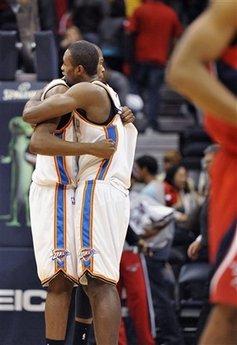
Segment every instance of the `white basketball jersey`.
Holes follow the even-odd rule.
[[[91,143],[107,139],[112,139],[116,144],[116,151],[110,159],[103,159],[90,155],[84,155],[79,157],[79,167],[78,182],[89,180],[106,180],[123,189],[128,189],[130,186],[130,181],[136,146],[137,131],[134,125],[132,124],[123,125],[120,115],[115,115],[109,124],[105,126],[92,123],[85,119],[79,114],[78,115],[80,126],[80,138],[81,142],[91,142]],[[121,106],[118,96],[111,87],[95,80],[93,83],[102,87],[107,91],[115,107],[119,110]]]
[[[73,156],[47,156],[38,154],[36,161],[36,167],[34,173],[33,171],[32,180],[36,183],[42,185],[53,185],[57,184],[66,185],[75,185],[78,168],[77,167],[77,157]],[[72,112],[71,117],[65,126],[61,129],[55,131],[54,135],[64,140],[71,142],[77,141],[77,138],[74,123],[74,117]],[[64,80],[60,79],[56,79],[49,83],[46,87],[43,94],[41,100],[45,99],[46,93],[54,87],[59,85],[63,85],[68,87]]]

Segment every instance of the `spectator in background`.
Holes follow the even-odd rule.
[[[147,108],[146,112],[148,121],[148,126],[152,127],[154,130],[158,130],[157,120],[159,100],[159,90],[164,80],[164,70],[171,50],[175,40],[179,38],[182,33],[182,26],[175,12],[172,8],[157,0],[151,0],[141,4],[134,12],[127,25],[128,40],[127,47],[127,58],[130,65],[135,63],[133,70],[133,76],[138,93],[142,94],[145,88],[147,95]]]
[[[158,172],[158,165],[157,161],[154,157],[146,155],[145,155],[138,158],[134,167],[134,174],[138,181],[145,183],[146,186],[143,189],[143,193],[154,199],[161,204],[165,203],[164,187],[162,183],[158,181],[156,177]]]
[[[54,3],[50,0],[7,0],[3,2],[3,10],[5,5],[5,9],[0,15],[4,21],[2,26],[0,23],[0,28],[6,30],[14,30],[18,31],[19,39],[22,44],[21,55],[25,72],[34,72],[34,49],[35,41],[34,36],[35,32],[42,30],[51,30],[55,33],[56,27],[55,12]]]
[[[207,147],[204,151],[204,156],[201,163],[202,163],[202,170],[199,177],[198,186],[198,191],[201,197],[205,199],[209,192],[210,184],[210,166],[211,166],[216,153],[219,151],[219,145],[217,144],[212,144]]]
[[[170,169],[174,166],[180,165],[182,161],[182,157],[181,153],[177,150],[169,150],[165,152],[163,158],[163,172],[158,175],[158,180],[162,182],[165,180],[166,175],[169,170]],[[192,191],[195,189],[195,184],[193,180],[189,175],[187,179],[189,190]]]
[[[149,257],[147,255],[146,260],[150,282],[153,301],[157,324],[160,330],[161,338],[162,342],[168,345],[183,345],[184,341],[181,332],[180,326],[177,319],[171,297],[170,290],[173,283],[170,279],[166,264],[170,255],[170,250],[173,238],[173,224],[171,223],[162,230],[152,231],[151,236],[146,231],[146,239],[147,245],[152,247],[153,255]],[[141,193],[154,199],[163,206],[165,203],[164,187],[162,183],[157,180],[158,166],[156,159],[151,156],[142,156],[137,159],[135,163],[134,172],[135,177],[141,182],[145,183],[145,187],[142,189]]]
[[[163,158],[163,172],[158,175],[158,177],[159,181],[163,182],[166,176],[167,171],[172,167],[181,163],[182,157],[180,152],[176,150],[169,150],[165,152]]]
[[[103,19],[108,11],[108,4],[106,0],[74,0],[72,10],[72,18],[73,24],[77,26],[80,30],[82,34],[84,39],[93,43],[99,46],[99,40],[98,29]]]
[[[19,34],[19,38],[22,44],[21,55],[25,72],[34,72],[34,58],[33,54],[34,42],[34,33],[41,30],[40,29],[39,11],[38,4],[37,0],[28,1],[30,0],[7,0],[11,10],[15,17],[16,25],[17,30]]]
[[[180,261],[180,264],[184,263],[186,259],[186,254],[187,248],[190,243],[193,239],[196,231],[197,225],[198,199],[197,195],[194,191],[190,190],[188,182],[188,172],[186,168],[182,165],[178,165],[170,168],[167,172],[166,177],[164,182],[165,194],[166,205],[175,208],[176,211],[175,216],[176,219],[175,224],[175,233],[174,237],[172,254]]]
[[[201,207],[200,220],[200,235],[196,238],[194,242],[191,243],[188,249],[188,255],[190,259],[195,260],[198,258],[200,250],[204,248],[207,249],[207,245],[208,241],[207,239],[208,221],[207,217],[208,213],[208,203],[210,187],[210,169],[214,160],[216,154],[220,148],[218,144],[213,144],[209,146],[204,150],[204,156],[202,161],[203,165],[203,173],[205,177],[204,183],[202,187],[202,196],[204,196],[204,200]],[[207,258],[207,252],[206,254],[206,260]]]
[[[218,144],[213,144],[204,149],[203,168],[207,177],[205,186],[204,191],[205,198],[203,203],[201,207],[200,216],[200,234],[190,245],[187,252],[188,255],[191,260],[203,260],[208,261],[208,207],[209,203],[210,179],[210,170],[214,160],[216,153],[219,151],[220,147]],[[206,283],[204,287],[205,294],[205,298],[198,322],[196,336],[196,340],[197,344],[202,333],[204,328],[211,309],[211,306],[209,302],[209,288],[211,276],[210,278]]]
[[[189,214],[196,204],[197,200],[197,195],[190,191],[188,183],[188,171],[184,165],[180,164],[181,165],[176,165],[172,167],[167,171],[166,176],[164,181],[165,189],[165,197],[167,206],[175,207],[178,211],[182,209],[185,214]]]

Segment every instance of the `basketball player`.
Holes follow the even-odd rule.
[[[41,184],[45,183],[55,185],[53,172],[55,167],[54,164],[55,159],[65,161],[67,168],[72,162],[75,166],[75,158],[71,157],[62,158],[62,154],[68,153],[75,154],[81,145],[74,143],[64,142],[57,136],[53,136],[54,129],[59,128],[62,124],[58,125],[59,119],[44,123],[36,127],[31,144],[31,148],[36,153],[40,153],[50,155],[60,154],[60,157],[46,157],[38,154],[37,163],[37,167],[33,179],[36,181],[40,179]],[[68,312],[68,308],[70,300],[72,285],[65,277],[60,275],[51,280],[46,302],[46,330],[47,338],[52,339],[64,339],[66,330],[66,323]],[[43,98],[48,97],[53,94],[63,93],[68,89],[68,85],[61,78],[50,83],[44,91]],[[96,144],[98,151],[103,149],[105,156],[114,150],[113,144],[101,143]],[[121,115],[124,123],[133,121],[133,115],[127,107],[123,107]],[[73,59],[78,63],[87,60],[86,51],[84,46],[84,57],[81,50],[74,52]],[[80,333],[84,333],[84,324],[88,321],[82,319],[83,324],[77,324],[77,338],[83,337]],[[38,242],[37,237],[38,232],[42,237],[41,229],[36,225],[33,230],[36,246]],[[70,128],[71,134],[73,134],[72,120],[71,116],[65,115],[60,121],[66,123],[68,119],[71,121]],[[103,58],[100,52],[98,72],[104,73],[103,62]],[[66,214],[71,215],[73,211],[74,207],[71,202],[67,205]],[[75,83],[80,81],[75,72],[74,80],[68,74],[69,83]],[[27,107],[33,105],[39,96],[35,96],[27,103]],[[66,137],[67,140],[75,140],[75,133],[70,138],[69,131],[67,128]],[[67,233],[74,233],[74,227],[72,223],[71,226],[66,228]],[[48,234],[45,234],[45,241],[49,241],[49,247],[52,241]],[[41,199],[37,198],[37,203],[41,205]],[[72,253],[65,259],[70,261]],[[71,70],[76,70],[76,66],[71,66]],[[31,199],[31,204],[33,203],[35,193]],[[43,170],[50,164],[50,169]],[[34,221],[34,214],[32,214],[32,224]],[[45,219],[45,214],[43,214],[42,219]],[[72,192],[73,194],[73,186],[71,186]],[[58,135],[61,133],[58,130]],[[78,172],[76,167],[75,171]]]
[[[201,345],[232,345],[236,343],[237,335],[237,231],[236,225],[237,213],[237,179],[236,175],[237,163],[237,37],[237,0],[224,1],[213,0],[207,10],[190,26],[173,55],[167,74],[167,81],[178,91],[192,100],[205,111],[205,123],[208,131],[216,141],[220,143],[222,149],[218,153],[212,168],[212,183],[210,215],[209,243],[211,260],[216,263],[216,270],[212,280],[210,292],[211,300],[215,305],[207,326],[200,342]],[[220,66],[218,77],[208,72],[207,64],[211,63],[218,59],[216,66],[217,73]]]
[[[38,155],[30,193],[31,218],[34,246],[39,276],[43,285],[49,285],[45,310],[47,344],[52,344],[53,340],[64,339],[66,330],[67,319],[73,281],[77,282],[75,243],[73,218],[75,185],[77,170],[77,164],[75,155],[83,152],[98,155],[105,158],[110,156],[114,151],[113,145],[104,142],[93,144],[75,143],[76,137],[73,115],[72,113],[37,126],[32,139],[31,147],[39,153],[47,153],[47,156]],[[78,50],[74,52],[73,58],[76,64],[83,63],[87,72],[93,76],[98,72],[95,67],[98,62],[98,57],[88,61],[91,46],[82,42]],[[67,91],[68,86],[64,80],[58,79],[48,84],[43,93],[42,99],[46,98],[53,94]],[[54,239],[54,233],[49,231],[50,227],[56,230]],[[80,78],[75,76],[74,82],[79,82]],[[30,106],[34,101],[30,100],[26,106]],[[48,156],[60,154],[60,156],[50,157]],[[61,157],[66,154],[71,155],[67,157]],[[60,222],[64,221],[64,227]],[[60,214],[64,210],[64,215]],[[64,141],[59,138],[64,138]],[[57,208],[55,213],[56,204]]]
[[[76,195],[76,239],[77,253],[80,252],[78,275],[81,283],[87,285],[86,290],[92,307],[97,343],[105,345],[117,344],[118,330],[120,319],[120,304],[115,285],[118,279],[120,257],[129,218],[128,189],[130,182],[130,177],[134,154],[136,138],[136,131],[133,125],[123,126],[119,115],[115,115],[120,106],[117,96],[112,89],[102,83],[96,81],[88,83],[94,79],[89,77],[81,65],[78,72],[86,82],[75,85],[63,95],[50,97],[40,104],[24,110],[25,118],[32,123],[57,117],[79,108],[78,118],[80,125],[80,135],[83,141],[95,142],[106,137],[116,140],[116,151],[111,160],[101,160],[87,154],[85,161],[80,156],[79,161],[80,170],[79,175],[79,182]],[[67,76],[71,73],[71,52],[67,50],[64,57],[64,71]],[[44,112],[49,111],[48,117]]]

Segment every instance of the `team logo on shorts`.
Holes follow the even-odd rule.
[[[82,261],[87,262],[94,256],[97,252],[94,248],[85,248],[81,249],[81,250],[79,254],[79,259]]]
[[[64,260],[64,258],[68,256],[69,254],[70,256],[70,252],[68,250],[64,249],[56,249],[52,250],[52,255],[50,257],[54,262],[55,260],[59,263],[57,264],[62,264]]]

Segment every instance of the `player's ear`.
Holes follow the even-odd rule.
[[[83,66],[82,65],[78,65],[76,68],[76,73],[77,75],[81,75],[85,73],[85,70]]]

